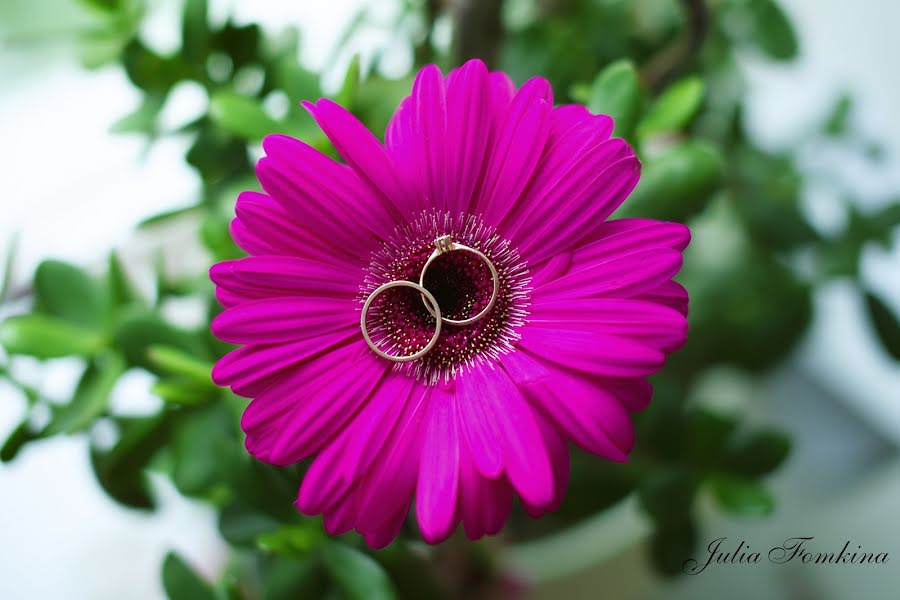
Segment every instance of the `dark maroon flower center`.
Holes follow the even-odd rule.
[[[435,238],[450,234],[454,242],[472,247],[485,254],[496,268],[499,276],[499,292],[493,307],[484,318],[466,325],[443,324],[437,345],[422,358],[405,365],[410,373],[430,383],[452,379],[466,366],[478,361],[490,361],[511,350],[527,312],[530,277],[516,250],[474,216],[453,217],[444,213],[425,213],[408,226],[399,228],[381,250],[374,255],[361,291],[362,302],[379,286],[393,280],[418,281],[423,267],[435,248]],[[462,250],[441,253],[429,266],[422,283],[437,301],[443,317],[458,320],[470,318],[489,304],[494,289],[490,269],[478,255]],[[368,329],[373,340],[380,349],[393,355],[410,355],[425,347],[434,334],[436,323],[424,304],[422,295],[413,288],[395,287],[376,297],[367,315]]]

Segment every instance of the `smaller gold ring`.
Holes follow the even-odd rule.
[[[442,318],[436,302],[431,303],[438,311],[433,310],[423,293],[423,302],[430,314],[440,321],[449,324],[458,326],[471,324],[485,317],[492,309],[498,297],[499,291],[499,275],[497,269],[486,255],[474,248],[453,242],[450,235],[439,236],[435,241],[435,249],[427,260],[420,273],[419,286],[424,289],[424,279],[426,271],[434,260],[444,253],[455,251],[465,251],[476,255],[487,265],[491,273],[493,285],[492,295],[488,304],[477,314],[469,318],[457,320],[444,317]]]
[[[416,360],[424,356],[434,348],[438,341],[440,335],[442,323],[440,307],[432,294],[420,284],[411,281],[401,280],[396,280],[384,284],[374,290],[368,297],[363,305],[360,323],[362,334],[368,346],[377,354],[382,357],[395,362],[408,362]],[[395,287],[410,287],[421,293],[430,313],[436,318],[436,326],[434,334],[426,346],[413,354],[405,356],[397,356],[388,354],[376,346],[369,335],[366,322],[368,310],[376,297],[385,291]]]

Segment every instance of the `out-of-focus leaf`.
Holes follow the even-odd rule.
[[[0,449],[0,462],[4,463],[12,461],[26,444],[42,437],[42,432],[35,430],[32,426],[27,416],[7,437]]]
[[[774,510],[775,504],[773,497],[761,483],[745,479],[717,477],[709,481],[714,496],[722,509],[734,514],[745,516],[764,516],[769,514]]]
[[[77,325],[87,327],[95,327],[102,323],[106,307],[106,291],[85,272],[77,266],[57,260],[44,260],[37,268],[34,281],[37,310],[48,315],[59,318]]]
[[[689,124],[699,109],[703,100],[704,88],[702,79],[698,76],[691,76],[678,81],[667,88],[653,104],[648,112],[637,127],[637,136],[642,137],[657,134],[679,131]]]
[[[186,65],[178,55],[171,57],[163,57],[146,48],[136,37],[124,50],[122,60],[126,73],[133,84],[146,92],[165,93],[178,82],[189,74]]]
[[[838,99],[823,126],[823,131],[826,135],[833,136],[839,136],[845,134],[847,130],[847,122],[853,106],[853,99],[849,94],[845,93]]]
[[[183,415],[176,425],[171,444],[173,463],[172,479],[180,493],[190,496],[198,496],[206,494],[216,485],[222,482],[224,471],[234,457],[235,452],[239,451],[228,412],[220,405],[212,405],[198,410],[193,410]]]
[[[120,308],[135,302],[141,298],[129,280],[121,261],[115,251],[111,251],[109,255],[107,276],[109,292],[112,306],[116,308]]]
[[[11,293],[12,280],[16,257],[16,252],[18,244],[18,234],[14,234],[9,241],[6,248],[6,252],[4,262],[2,279],[0,279],[0,304],[3,304],[8,298]]]
[[[81,378],[69,403],[58,408],[47,428],[47,434],[68,433],[83,430],[92,424],[94,420],[103,414],[106,410],[110,393],[125,369],[124,360],[115,352],[107,352],[98,356],[89,364]]]
[[[91,461],[95,476],[106,493],[115,500],[132,508],[153,509],[155,504],[148,490],[144,471],[154,456],[169,438],[171,413],[165,412],[152,417],[118,419],[121,430],[119,441],[109,451],[102,451],[96,448],[91,449]]]
[[[258,100],[232,92],[222,91],[215,94],[210,100],[210,114],[214,121],[226,130],[233,134],[252,141],[260,140],[267,134],[278,132],[281,128],[278,122],[273,119],[267,114]]]
[[[680,470],[669,470],[654,474],[643,481],[639,489],[639,498],[644,509],[657,523],[674,523],[682,519],[690,510],[697,487],[697,481],[690,473]]]
[[[197,336],[172,326],[159,316],[152,313],[145,313],[132,315],[124,318],[117,326],[114,337],[116,343],[123,353],[129,365],[142,367],[158,374],[165,374],[150,360],[149,349],[153,346],[159,346],[163,345],[179,349],[194,356],[205,357],[206,351],[201,339]]]
[[[709,198],[718,187],[722,179],[724,167],[718,152],[708,144],[698,141],[686,141],[673,146],[660,155],[649,160],[644,164],[641,178],[638,185],[616,213],[616,217],[643,217],[682,222],[705,207]]]
[[[615,121],[615,135],[621,137],[628,137],[634,126],[640,104],[641,98],[637,72],[633,64],[626,60],[619,60],[610,64],[599,73],[592,84],[588,107],[592,112],[606,114],[612,117]]]
[[[672,576],[680,573],[684,564],[692,555],[697,539],[697,532],[693,517],[688,513],[684,513],[681,518],[667,522],[658,524],[650,540],[651,545],[650,550],[654,565],[665,575]]]
[[[101,334],[73,325],[60,319],[37,314],[10,317],[0,325],[0,343],[10,354],[23,354],[45,359],[76,355],[89,355],[101,349],[105,341]]]
[[[819,239],[816,233],[800,211],[801,178],[791,157],[767,153],[748,146],[741,146],[734,154],[732,161],[731,185],[735,199],[735,206],[751,236],[762,246],[776,250],[790,249]]]
[[[693,410],[688,414],[686,439],[687,443],[687,454],[690,460],[695,464],[703,466],[710,466],[716,464],[720,459],[722,450],[734,431],[737,424],[735,419],[703,408]]]
[[[265,551],[288,557],[301,558],[307,556],[311,550],[320,544],[322,540],[321,530],[317,527],[311,527],[309,523],[294,525],[285,525],[271,531],[259,535],[257,539],[258,547]]]
[[[263,562],[263,600],[296,600],[302,598],[326,598],[330,587],[329,582],[320,560],[309,559],[305,560],[288,559],[275,555],[269,555]]]
[[[791,438],[783,432],[773,429],[762,429],[735,436],[726,447],[723,459],[723,466],[730,473],[753,478],[765,475],[773,471],[780,466],[790,453],[791,445]]]
[[[117,134],[132,133],[137,133],[149,136],[155,136],[158,128],[158,118],[168,96],[166,92],[150,93],[145,94],[138,108],[118,120],[111,126],[110,131]]]
[[[94,9],[104,12],[114,12],[118,10],[121,4],[121,0],[80,0],[81,3]]]
[[[236,245],[230,234],[230,219],[224,215],[210,214],[202,221],[200,232],[201,239],[206,247],[217,261],[239,258],[246,255],[242,249]]]
[[[259,26],[253,22],[245,25],[236,25],[229,21],[225,26],[218,30],[213,32],[210,39],[211,48],[225,53],[230,57],[235,71],[248,64],[258,62],[260,58],[260,49],[261,31]]]
[[[162,225],[181,218],[186,215],[190,215],[196,213],[200,210],[198,206],[187,206],[160,213],[149,217],[138,223],[138,229],[144,229],[153,227],[158,225]]]
[[[148,348],[148,355],[151,362],[161,371],[180,376],[195,383],[213,385],[211,378],[212,363],[198,359],[193,355],[189,354],[178,348],[162,345],[155,345]]]
[[[185,0],[182,16],[182,53],[187,61],[192,65],[196,65],[202,70],[208,53],[210,33],[207,20],[208,4],[207,0]]]
[[[793,27],[777,3],[773,0],[751,0],[748,5],[750,15],[753,21],[753,41],[770,57],[779,60],[788,60],[794,58],[798,52],[798,42]]]
[[[331,541],[322,545],[322,558],[325,566],[335,583],[348,600],[387,600],[395,598],[394,589],[388,576],[380,564],[367,554],[339,542]]]
[[[352,58],[347,70],[341,87],[335,97],[336,102],[345,107],[350,108],[354,106],[361,79],[361,71],[360,56],[357,54]]]
[[[177,378],[167,378],[156,381],[151,387],[151,392],[169,404],[184,406],[199,406],[210,402],[217,397],[217,390],[209,385],[200,384],[195,381],[186,380]]]
[[[896,360],[900,361],[900,322],[897,317],[888,306],[883,303],[879,297],[870,292],[865,292],[865,299],[870,321],[882,346],[887,353]]]
[[[221,181],[226,181],[238,174],[244,174],[251,170],[247,149],[246,140],[235,136],[222,128],[212,126],[207,120],[187,155],[188,162],[198,170],[204,180],[209,183],[217,183]]]
[[[169,600],[219,600],[211,585],[202,578],[179,556],[173,552],[169,552],[165,558],[162,570],[162,579],[165,592]]]
[[[219,516],[219,530],[225,540],[231,544],[239,546],[255,546],[257,537],[261,534],[275,530],[281,525],[281,521],[269,515],[240,504],[231,504],[222,509]]]

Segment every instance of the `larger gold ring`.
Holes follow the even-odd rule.
[[[453,242],[451,235],[445,235],[435,239],[435,249],[427,260],[421,271],[419,282],[419,286],[424,289],[424,283],[425,273],[434,260],[444,253],[455,251],[465,251],[476,255],[487,265],[491,273],[493,284],[492,294],[489,302],[480,312],[473,316],[465,319],[457,320],[444,317],[442,318],[436,302],[432,304],[438,309],[436,313],[423,293],[423,302],[430,314],[440,321],[449,324],[458,326],[471,324],[483,318],[491,311],[498,297],[499,291],[499,275],[497,269],[486,255],[474,248]],[[434,296],[429,295],[432,301]]]
[[[411,281],[401,280],[396,280],[384,284],[374,290],[366,300],[363,306],[360,320],[360,324],[363,336],[369,347],[377,354],[382,357],[395,362],[407,362],[416,360],[424,356],[434,348],[438,341],[440,335],[442,323],[440,307],[432,294],[420,284]],[[433,336],[425,347],[411,355],[399,356],[388,354],[376,346],[369,334],[366,321],[369,308],[376,297],[385,291],[394,287],[409,287],[418,291],[423,296],[423,300],[429,308],[429,312],[436,317],[436,327]]]

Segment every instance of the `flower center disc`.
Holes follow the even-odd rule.
[[[485,254],[498,271],[499,289],[496,303],[484,318],[466,325],[444,324],[437,345],[422,359],[396,366],[431,384],[455,378],[466,366],[479,361],[492,361],[511,350],[519,335],[517,331],[526,316],[530,292],[528,272],[517,251],[474,216],[451,217],[448,213],[425,213],[408,225],[397,229],[380,251],[374,253],[361,290],[361,303],[379,286],[393,280],[418,281],[422,269],[434,249],[434,240],[441,235],[451,235],[454,241],[474,248]],[[460,250],[443,253],[432,261],[422,283],[435,297],[445,318],[463,320],[479,313],[491,301],[493,282],[489,268],[481,258],[470,252]],[[433,335],[436,322],[424,305],[421,294],[410,288],[398,287],[386,291],[375,299],[369,311],[370,335],[377,346],[390,354],[409,355],[425,347]]]

